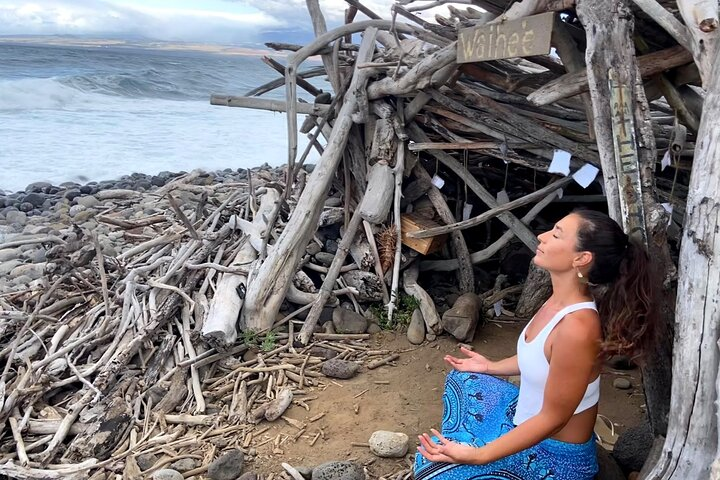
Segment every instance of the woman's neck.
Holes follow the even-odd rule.
[[[592,299],[588,286],[579,282],[576,274],[573,271],[561,274],[555,273],[551,273],[552,293],[551,297],[552,303],[561,308],[576,303]]]

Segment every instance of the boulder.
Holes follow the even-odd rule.
[[[244,454],[240,449],[235,449],[225,453],[211,463],[208,468],[207,476],[212,480],[235,480],[241,475],[244,462]]]
[[[416,308],[413,312],[410,324],[409,324],[407,332],[407,337],[409,342],[416,345],[422,344],[425,339],[425,324],[424,319],[420,310]]]
[[[459,297],[451,309],[447,310],[442,316],[441,325],[444,330],[454,336],[457,340],[464,341],[472,341],[480,318],[482,303],[479,297],[473,293],[466,293]]]
[[[612,456],[620,467],[627,473],[634,471],[640,471],[648,456],[652,447],[654,439],[650,424],[646,422],[638,426],[630,428],[621,434],[618,438],[613,449]]]
[[[367,319],[361,315],[351,310],[340,307],[334,309],[332,317],[332,323],[334,326],[336,332],[342,334],[360,334],[366,332],[368,325]]]
[[[365,480],[365,475],[362,466],[352,462],[344,462],[335,461],[322,464],[313,469],[311,480]]]
[[[409,446],[409,436],[402,432],[376,431],[370,436],[369,443],[371,452],[377,456],[385,458],[399,458],[404,457],[408,450]]]
[[[333,358],[325,362],[322,366],[321,372],[328,377],[342,379],[348,379],[353,377],[358,373],[360,366],[356,363],[344,360],[336,359]]]

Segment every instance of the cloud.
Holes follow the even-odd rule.
[[[0,34],[33,34],[42,35],[67,34],[104,36],[127,35],[140,36],[159,40],[201,42],[236,43],[252,40],[261,30],[281,26],[283,22],[262,11],[235,13],[189,8],[130,6],[104,0],[36,0],[28,2],[11,2],[0,0]]]

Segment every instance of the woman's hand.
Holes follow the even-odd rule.
[[[464,347],[459,348],[463,354],[465,354],[467,358],[459,358],[448,355],[444,356],[445,361],[453,368],[459,371],[477,373],[488,373],[493,362],[492,362],[482,355],[467,349]]]
[[[431,429],[431,432],[439,439],[438,443],[435,443],[427,433],[424,433],[418,437],[421,444],[418,448],[419,453],[425,458],[434,462],[442,462],[456,464],[466,464],[470,465],[474,464],[478,465],[483,463],[481,459],[481,448],[466,445],[451,441],[442,436],[438,431]]]

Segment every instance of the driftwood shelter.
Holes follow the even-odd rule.
[[[553,205],[603,204],[628,232],[648,244],[663,276],[665,335],[644,373],[650,420],[658,441],[645,473],[648,478],[707,478],[717,449],[716,384],[718,359],[717,174],[715,154],[718,131],[712,122],[718,94],[717,50],[718,4],[713,1],[671,1],[473,0],[449,7],[449,13],[430,22],[418,16],[422,10],[448,2],[397,1],[387,21],[355,0],[349,0],[345,25],[328,32],[317,2],[307,1],[318,40],[307,46],[278,45],[274,47],[294,51],[284,69],[287,102],[278,106],[252,97],[212,97],[213,104],[287,110],[289,145],[288,184],[292,184],[305,159],[296,152],[297,115],[307,114],[303,127],[313,145],[322,134],[328,142],[300,197],[286,230],[258,271],[245,299],[254,305],[242,313],[244,327],[269,327],[323,210],[322,203],[335,182],[344,192],[346,215],[342,247],[351,245],[361,222],[372,245],[373,224],[395,227],[397,244],[392,276],[376,266],[375,272],[391,277],[388,316],[392,316],[398,283],[421,290],[414,274],[400,276],[401,245],[449,234],[449,258],[418,258],[419,270],[455,272],[459,291],[475,291],[477,266],[500,252],[512,240],[534,251],[536,241],[532,222]],[[335,94],[331,102],[298,103],[296,89],[309,87],[297,73],[301,62],[318,53]],[[518,316],[529,315],[547,293],[542,275],[531,270],[514,312]],[[348,248],[341,247],[321,289],[327,296]],[[323,303],[314,303],[300,337],[307,342]],[[505,231],[495,235],[491,226],[485,242],[478,242],[478,225],[501,222]],[[429,333],[440,327],[436,314],[423,310]],[[407,218],[409,210],[438,224],[419,226]],[[352,42],[354,33],[362,33],[360,45]]]
[[[717,150],[720,128],[712,121],[720,108],[720,50],[717,45],[718,5],[716,1],[596,0],[537,0],[397,1],[386,19],[354,0],[349,0],[345,24],[328,31],[317,0],[307,0],[317,39],[306,46],[273,44],[273,48],[292,52],[285,65],[268,57],[263,60],[284,77],[240,97],[213,95],[212,104],[287,112],[289,154],[283,179],[249,176],[245,185],[198,186],[192,173],[154,192],[169,214],[130,222],[107,215],[99,220],[122,228],[141,228],[173,219],[174,227],[109,259],[96,242],[51,238],[53,265],[43,292],[0,298],[0,359],[0,443],[14,447],[1,453],[0,475],[33,478],[106,478],[106,469],[139,479],[138,455],[168,447],[190,450],[200,440],[249,446],[258,420],[278,418],[304,386],[318,384],[322,360],[300,349],[318,341],[352,360],[376,366],[395,358],[352,342],[366,337],[317,332],[316,326],[327,306],[347,297],[359,311],[372,302],[383,304],[387,323],[396,321],[402,292],[416,298],[427,337],[447,329],[424,282],[440,275],[460,292],[480,295],[467,303],[504,318],[527,318],[549,292],[541,272],[530,270],[524,283],[508,284],[493,278],[501,258],[528,256],[536,248],[536,232],[578,204],[604,208],[649,247],[663,275],[666,334],[643,372],[650,419],[657,441],[642,478],[720,478],[717,456],[718,310],[719,263]],[[258,335],[272,346],[260,360],[234,361]],[[428,21],[421,18],[423,9],[451,2],[447,15]],[[333,253],[320,261],[327,229],[335,229]],[[176,199],[182,191],[199,195],[199,205],[188,208]],[[265,100],[261,94],[284,85],[286,101]],[[323,92],[305,79],[325,75],[333,92]],[[169,386],[156,405],[150,401],[154,384]],[[300,71],[303,62],[319,54],[323,66]],[[321,152],[313,169],[304,165],[311,147]],[[298,152],[298,131],[309,135],[308,150]],[[219,416],[206,414],[206,401],[223,406]],[[50,391],[64,405],[60,411],[47,404]],[[298,88],[315,98],[313,103],[298,101]],[[225,193],[213,204],[207,194]]]

